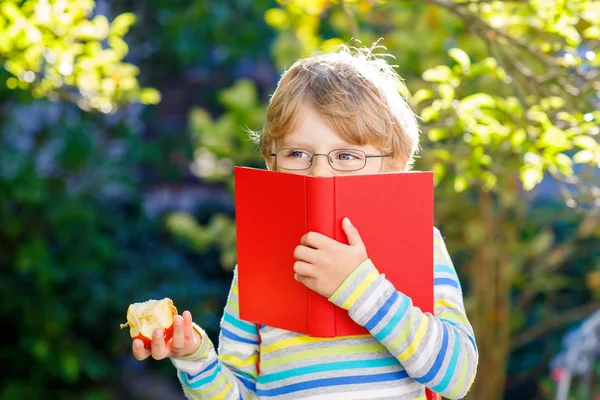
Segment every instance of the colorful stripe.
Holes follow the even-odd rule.
[[[434,315],[424,313],[413,305],[410,298],[396,290],[377,270],[369,259],[356,268],[329,300],[347,311],[356,322],[361,323],[370,331],[369,335],[328,338],[315,338],[266,326],[260,326],[260,339],[256,324],[239,319],[237,276],[236,271],[221,324],[219,355],[205,333],[201,348],[194,355],[172,361],[179,371],[178,376],[187,397],[215,400],[278,399],[293,398],[319,400],[374,399],[393,398],[424,400],[426,386],[446,399],[462,399],[471,387],[477,369],[478,355],[472,328],[465,313],[460,282],[438,230],[434,230]],[[260,377],[256,372],[260,355]]]

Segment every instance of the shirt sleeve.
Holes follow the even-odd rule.
[[[239,315],[237,273],[236,267],[226,307],[221,321],[218,353],[204,331],[195,324],[194,328],[202,335],[202,344],[196,353],[190,356],[171,359],[176,369],[186,397],[190,399],[256,399],[257,364],[259,351],[258,330],[255,324],[241,320]]]
[[[475,377],[478,361],[478,354],[473,330],[465,312],[462,291],[460,282],[439,230],[434,229],[434,315],[422,312],[418,307],[413,306],[411,298],[398,291],[376,268],[370,260],[364,261],[328,300],[347,310],[354,321],[363,326],[398,359],[411,377],[431,390],[449,399],[459,399],[464,397],[470,388]]]

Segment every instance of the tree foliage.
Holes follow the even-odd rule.
[[[44,1],[40,0],[3,0],[0,5],[0,59],[11,76],[6,79],[6,84],[9,88],[30,90],[35,98],[47,97],[54,100],[65,99],[75,102],[84,110],[96,110],[108,113],[127,103],[136,102],[155,104],[160,101],[160,93],[154,89],[141,87],[137,79],[139,71],[135,65],[122,61],[130,50],[124,39],[131,25],[135,23],[135,16],[130,13],[119,14],[111,23],[104,15],[93,15],[95,4],[93,0]]]
[[[103,15],[93,15],[94,1],[0,1],[0,114],[0,291],[1,295],[0,314],[5,333],[0,348],[0,360],[9,366],[0,379],[0,399],[37,399],[42,397],[61,399],[107,399],[131,394],[127,385],[118,385],[130,359],[130,339],[127,332],[119,329],[129,303],[167,295],[182,306],[192,297],[198,303],[186,305],[211,334],[215,335],[228,281],[227,276],[219,279],[219,259],[212,254],[198,255],[166,231],[160,214],[153,216],[147,213],[144,193],[140,190],[142,167],[151,168],[162,160],[154,155],[167,148],[158,140],[148,144],[141,136],[141,108],[136,103],[154,104],[161,98],[156,90],[142,87],[138,81],[138,67],[123,61],[128,49],[123,37],[135,19],[132,14],[121,14],[110,23]],[[212,265],[216,269],[209,286],[205,274]]]

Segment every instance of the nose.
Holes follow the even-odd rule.
[[[312,166],[310,167],[309,176],[322,177],[329,177],[334,175],[334,171],[329,163],[328,155],[324,154],[315,154]]]

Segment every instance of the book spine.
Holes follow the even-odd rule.
[[[334,178],[326,177],[307,177],[306,186],[306,206],[307,220],[306,232],[317,232],[329,237],[335,239],[335,210],[334,187]],[[334,337],[336,332],[335,317],[335,305],[328,301],[328,299],[309,289],[308,294],[308,331],[309,336],[318,337]]]

